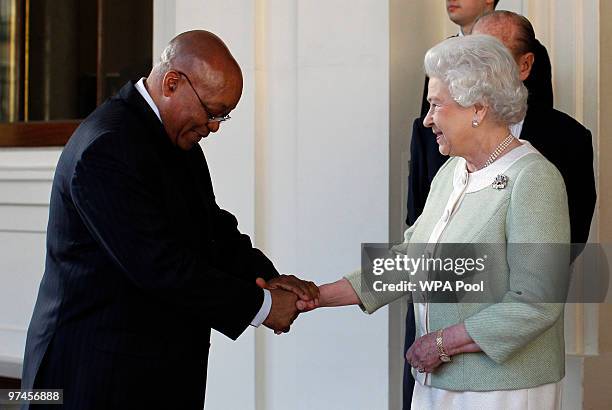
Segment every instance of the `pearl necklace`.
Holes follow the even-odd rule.
[[[511,143],[514,139],[514,136],[510,133],[496,148],[493,152],[488,158],[484,165],[481,169],[485,168],[492,164],[498,157]]]

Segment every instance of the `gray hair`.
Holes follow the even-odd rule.
[[[520,80],[517,64],[505,46],[497,39],[488,35],[471,35],[463,37],[453,37],[442,42],[430,49],[426,54],[424,64],[426,74],[431,78],[437,78],[441,80],[448,86],[450,94],[455,101],[464,108],[478,104],[486,106],[498,121],[505,124],[512,124],[521,121],[526,115],[528,91]]]
[[[165,73],[171,69],[173,61],[176,55],[177,48],[176,42],[172,41],[164,48],[161,54],[160,59],[155,65],[155,69],[161,73]]]

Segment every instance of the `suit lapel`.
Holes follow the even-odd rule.
[[[163,125],[158,117],[135,87],[132,81],[127,82],[119,92],[117,97],[125,102],[133,112],[141,118],[143,123],[147,128],[155,141],[165,147],[169,147],[171,151],[177,149],[170,141]]]
[[[533,105],[535,106],[529,106],[525,119],[521,133],[520,138],[528,141],[538,150],[542,153],[543,146],[547,143],[546,138],[550,131],[543,127],[552,126],[548,123],[549,113],[552,110],[541,106]]]
[[[213,217],[212,204],[214,200],[210,178],[204,157],[199,145],[194,146],[192,150],[186,152],[177,147],[170,141],[163,125],[153,110],[130,81],[122,88],[116,97],[123,101],[143,122],[143,133],[148,133],[151,137],[151,142],[155,147],[154,151],[159,154],[161,183],[167,193],[167,205],[172,214],[171,219],[182,228],[202,234],[202,229],[206,230],[206,235],[210,237],[214,222]]]

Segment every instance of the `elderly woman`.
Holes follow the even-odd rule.
[[[563,286],[568,272],[557,267],[569,265],[569,252],[562,251],[556,255],[554,264],[542,256],[544,245],[510,249],[513,243],[569,243],[570,236],[567,201],[563,180],[557,169],[526,141],[519,140],[511,133],[512,125],[525,117],[527,91],[520,80],[516,64],[505,47],[495,38],[483,34],[448,39],[429,50],[425,58],[425,70],[429,78],[428,100],[431,106],[424,123],[434,131],[440,152],[451,156],[435,177],[422,215],[405,233],[405,243],[439,244],[444,243],[502,243],[493,270],[497,286],[502,289],[494,303],[414,303],[418,338],[406,354],[416,379],[413,401],[414,409],[560,409],[560,382],[564,374],[563,304],[556,300],[548,300],[547,287]],[[334,283],[321,286],[319,306],[298,302],[303,311],[318,307],[358,304],[369,314],[403,294],[366,290],[365,274],[354,273]]]

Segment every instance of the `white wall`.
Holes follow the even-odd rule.
[[[548,49],[553,69],[553,85],[556,108],[569,114],[592,131],[595,154],[598,150],[599,130],[598,124],[599,104],[599,71],[599,0],[522,0],[522,13],[532,21],[537,36]],[[598,304],[567,304],[566,309],[566,346],[567,356],[563,403],[563,409],[581,408],[583,401],[583,380],[584,358],[598,353]],[[593,241],[598,235],[598,210],[596,206],[590,237]],[[595,169],[598,170],[597,155],[595,155]],[[576,269],[581,269],[580,260],[576,264]]]
[[[59,154],[59,149],[1,149],[0,154],[0,376],[21,378],[21,365],[27,329],[34,305],[40,279],[44,269],[45,247],[45,236],[47,225],[50,188],[54,170]]]
[[[264,117],[271,132],[257,135],[266,140],[265,180],[273,191],[276,183],[285,184],[293,197],[286,197],[284,189],[273,192],[262,205],[271,211],[261,223],[274,226],[276,217],[291,212],[294,224],[266,232],[262,245],[275,257],[278,248],[281,265],[320,283],[334,280],[359,266],[359,247],[361,242],[387,240],[388,190],[388,10],[385,4],[368,0],[302,1],[268,1],[264,20],[267,33],[263,46],[262,70],[267,73],[268,107],[270,115]],[[283,339],[266,333],[266,355],[271,358],[266,367],[265,409],[306,409],[385,408],[387,401],[387,318],[384,310],[368,318],[355,307],[313,313],[299,319],[292,334]],[[295,115],[295,123],[282,125],[285,100],[275,100],[276,92],[288,99],[288,116]],[[290,184],[285,181],[283,162],[295,166]],[[276,149],[286,138],[292,157],[286,160],[284,151]],[[286,80],[278,82],[277,71],[285,72]],[[276,14],[277,7],[288,7],[285,13]],[[285,81],[290,91],[284,90]]]

